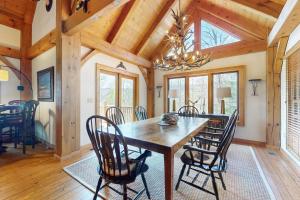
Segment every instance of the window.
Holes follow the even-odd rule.
[[[215,113],[219,113],[221,112],[220,99],[217,98],[217,89],[219,88],[226,87],[230,87],[231,89],[231,97],[229,98],[225,98],[225,113],[233,113],[234,109],[238,109],[238,73],[236,72],[232,72],[230,73],[226,73],[214,74],[213,77],[213,93],[214,97],[213,101],[213,112]]]
[[[192,24],[189,29],[188,32],[187,37],[185,42],[184,42],[186,50],[188,51],[186,52],[192,52],[194,49],[195,36],[194,35],[194,24]]]
[[[176,105],[175,109],[176,111],[181,107],[185,105],[185,78],[173,78],[168,80],[168,85],[169,91],[174,90],[176,90],[178,98],[175,99],[175,105]],[[173,111],[173,104],[170,102],[174,99],[169,99],[168,97],[168,112]]]
[[[138,91],[138,75],[132,73],[120,71],[113,68],[107,67],[101,65],[97,65],[97,90],[96,94],[97,98],[96,104],[97,108],[97,114],[105,116],[107,109],[112,106],[116,106],[120,108],[124,116],[126,122],[130,122],[134,120],[134,109],[138,102],[137,89]]]
[[[236,108],[239,113],[239,119],[238,124],[243,127],[244,123],[244,107],[245,85],[245,66],[238,66],[234,67],[220,68],[208,70],[201,70],[189,72],[184,72],[164,75],[164,82],[166,85],[164,95],[165,93],[165,113],[173,110],[167,95],[169,94],[170,89],[178,89],[178,99],[176,99],[176,111],[182,106],[189,104],[189,105],[193,105],[195,102],[195,106],[201,114],[204,110],[205,113],[221,113],[221,101],[217,97],[216,92],[219,87],[231,87],[231,97],[225,98],[225,114],[231,114]]]
[[[203,20],[201,22],[201,49],[205,49],[222,45],[229,44],[240,41],[240,39],[236,37],[231,35],[223,30]]]
[[[194,106],[200,111],[198,112],[204,113],[202,112],[208,113],[208,77],[207,75],[205,76],[201,76],[189,77],[189,99],[190,103],[194,102],[198,101],[197,102]]]

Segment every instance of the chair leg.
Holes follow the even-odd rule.
[[[35,138],[35,125],[34,127],[33,125],[31,134],[32,136],[32,149],[36,148],[35,147],[35,141],[36,143]]]
[[[99,178],[96,190],[93,200],[96,200],[98,195],[98,193],[100,189],[102,182],[102,178],[100,175],[100,178]]]
[[[139,146],[139,153],[142,154],[142,150]]]
[[[215,176],[213,172],[211,172],[212,182],[213,187],[215,195],[217,200],[219,200],[219,198],[217,186]]]
[[[148,199],[150,199],[150,195],[146,180],[144,174],[142,173],[141,175],[142,179],[146,192]]]
[[[23,154],[26,154],[26,130],[23,130],[22,136],[23,138],[23,142],[22,140],[23,144]]]
[[[187,176],[189,176],[190,171],[191,167],[191,165],[189,165],[186,175]]]
[[[123,200],[127,200],[127,187],[125,183],[123,186]]]
[[[223,176],[221,172],[218,173],[218,174],[222,184],[224,190],[226,190],[226,186],[224,181]]]
[[[176,185],[175,190],[178,190],[180,183],[180,182],[182,179],[182,177],[186,168],[186,164],[184,164],[181,170],[180,175],[178,179],[178,181]]]

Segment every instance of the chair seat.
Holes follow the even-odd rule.
[[[121,160],[121,170],[118,169],[120,168],[113,169],[113,165],[111,162],[111,165],[107,167],[107,166],[104,167],[103,165],[102,169],[105,171],[103,171],[106,176],[115,177],[119,177],[117,178],[132,176],[137,176],[136,172],[137,164],[139,163],[132,161],[134,160],[129,160],[129,172],[126,165],[126,162],[125,157],[122,157]],[[143,167],[139,172],[139,174],[147,171],[149,167],[148,167],[145,163]],[[115,162],[117,163],[116,159]]]

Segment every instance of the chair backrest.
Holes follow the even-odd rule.
[[[130,174],[128,151],[127,145],[123,136],[120,130],[115,123],[106,117],[94,115],[89,118],[86,123],[86,128],[94,150],[97,156],[100,166],[101,172],[105,176],[116,176],[117,174],[121,174],[121,169],[126,170],[126,174]]]
[[[218,155],[219,156],[216,156],[214,161],[212,162],[211,167],[213,166],[215,161],[219,158],[220,158],[220,160],[219,164],[221,167],[225,167],[226,160],[226,156],[230,145],[231,145],[233,139],[236,131],[236,124],[238,117],[238,112],[234,112],[233,118],[231,124],[230,122],[229,128],[225,131],[224,135],[225,135],[222,139],[220,144],[217,149]]]
[[[148,118],[147,112],[145,108],[141,106],[137,106],[135,109],[135,112],[136,118],[138,121],[143,120],[149,119]]]
[[[182,107],[178,110],[179,117],[180,116],[195,117],[199,115],[199,112],[197,108],[193,106],[184,106]]]
[[[123,114],[121,110],[119,109],[121,108],[115,107],[109,107],[106,111],[106,117],[110,120],[117,125],[124,124],[125,124],[125,119]]]
[[[11,100],[13,101],[9,101],[8,104],[9,105],[19,105],[23,103],[24,104],[27,102],[23,100]]]
[[[220,136],[220,141],[223,140],[226,135],[225,133],[229,134],[227,133],[229,133],[230,126],[231,128],[232,123],[234,123],[235,116],[237,115],[237,110],[234,110],[234,111],[231,115],[225,126],[224,130],[224,134],[223,134],[221,138]]]
[[[39,104],[39,102],[34,100],[30,100],[26,102],[23,107],[23,119],[26,121],[24,121],[26,125],[27,126],[31,125],[30,126],[34,124],[36,111],[37,107]]]

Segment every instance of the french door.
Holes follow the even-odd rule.
[[[134,120],[134,109],[137,104],[137,77],[133,75],[132,76],[127,74],[119,73],[113,70],[105,69],[98,68],[97,73],[97,113],[105,117],[106,110],[110,107],[114,106],[119,107],[124,115],[125,122],[130,122]]]

